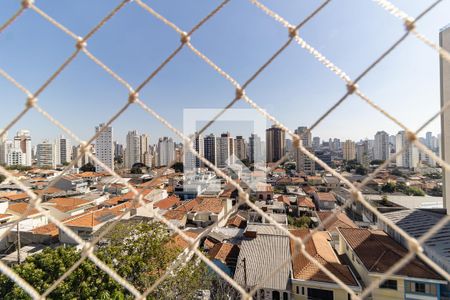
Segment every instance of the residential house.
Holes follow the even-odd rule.
[[[240,250],[238,246],[230,243],[217,243],[208,251],[208,255],[212,262],[217,266],[223,271],[230,276],[233,276],[236,268],[236,265]]]
[[[292,268],[290,264],[284,264],[284,262],[290,259],[289,241],[289,237],[272,225],[254,225],[246,231],[249,238],[242,241],[236,267],[234,278],[241,287],[248,290],[260,283],[260,287],[253,299],[276,300],[289,300],[291,296],[290,275],[292,272]]]
[[[327,192],[317,192],[313,194],[313,198],[317,209],[320,210],[331,210],[335,208],[336,206],[336,199],[334,195],[334,194]]]
[[[54,185],[57,188],[64,191],[76,191],[81,193],[85,193],[89,191],[89,187],[88,182],[84,179],[78,176],[70,174],[66,175],[65,175],[58,180]]]
[[[366,229],[352,228],[338,228],[339,236],[339,254],[345,254],[348,258],[353,266],[360,276],[363,282],[367,285],[380,278],[384,274],[397,262],[408,254],[408,250],[399,244],[384,232]],[[394,299],[440,299],[440,293],[441,285],[446,285],[447,283],[443,278],[418,258],[415,257],[403,267],[392,275],[388,276],[385,281],[372,291],[371,295],[374,300],[381,299],[385,300]]]
[[[340,300],[345,300],[350,299],[350,294],[339,285],[300,252],[300,246],[291,239],[290,244],[290,248],[292,259],[291,289],[292,299],[301,299]],[[319,263],[326,268],[357,294],[361,292],[362,288],[349,266],[342,263],[333,250],[328,240],[329,238],[327,232],[321,231],[312,234],[311,238],[307,240],[305,247],[306,252],[311,256]],[[303,229],[289,230],[293,235],[304,240],[307,235],[311,233],[309,229]]]

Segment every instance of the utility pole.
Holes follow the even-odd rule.
[[[247,288],[247,272],[246,263],[246,259],[244,256],[243,260],[244,276],[244,280],[246,290]]]
[[[20,232],[19,223],[21,222],[18,222],[17,225],[17,244],[16,242],[17,254],[18,264],[22,263],[21,262],[20,252],[21,246]]]

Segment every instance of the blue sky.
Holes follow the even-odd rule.
[[[369,0],[334,0],[299,32],[302,37],[354,78],[403,34],[403,23]],[[310,126],[345,93],[345,84],[294,42],[248,87],[247,93],[254,101],[292,129],[302,125]],[[436,52],[411,36],[359,83],[361,89],[378,104],[412,128],[417,128],[439,109],[439,58]],[[286,30],[248,1],[232,0],[226,7],[194,34],[191,39],[193,45],[240,82],[244,82],[288,39]],[[171,29],[131,2],[93,36],[87,46],[91,52],[135,87],[148,75],[179,45],[179,36]],[[94,127],[114,114],[127,100],[127,90],[80,52],[75,61],[39,96],[39,104],[84,140],[94,134]],[[176,126],[182,129],[183,108],[221,108],[228,104],[234,96],[234,88],[186,47],[140,94],[143,101]],[[0,35],[0,66],[30,90],[35,91],[74,50],[74,41],[30,9]],[[324,138],[335,137],[346,139],[372,138],[377,130],[385,130],[392,134],[400,128],[355,96],[351,96],[316,128],[313,134]],[[37,1],[36,5],[78,35],[83,36],[120,1],[113,0],[65,0]],[[183,29],[187,31],[220,2],[213,0],[154,0],[146,3]],[[123,142],[127,131],[135,129],[150,134],[152,144],[160,136],[174,136],[171,132],[137,106],[133,106],[113,124],[116,139]],[[25,96],[4,78],[0,78],[0,128],[6,125],[23,107]],[[321,1],[275,0],[261,0],[292,23],[298,23],[318,5]],[[61,132],[37,112],[31,111],[9,132],[11,137],[20,127],[31,130],[34,144],[45,138],[54,138]],[[450,23],[450,1],[444,1],[417,24],[419,31],[437,43],[439,29]],[[434,1],[400,0],[392,2],[414,17]],[[20,0],[5,0],[0,2],[0,24],[4,23],[18,8]],[[437,120],[425,130],[439,131],[440,124]],[[242,132],[232,133],[248,135],[250,130],[242,126]],[[248,108],[246,103],[237,103],[235,108]],[[216,125],[217,132],[225,129]]]

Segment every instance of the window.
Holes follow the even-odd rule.
[[[302,288],[302,295],[306,294],[305,293],[305,290],[303,286]]]
[[[415,292],[420,293],[425,293],[426,291],[426,287],[425,283],[415,283]]]
[[[289,300],[288,293],[287,292],[283,292],[283,300]]]
[[[397,281],[395,280],[388,280],[384,281],[384,282],[380,284],[380,288],[389,289],[397,290]]]
[[[299,286],[296,286],[296,294],[297,294],[301,293],[299,291]]]
[[[272,291],[272,299],[275,300],[280,300],[280,292],[278,291]]]

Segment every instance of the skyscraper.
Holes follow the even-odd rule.
[[[379,131],[375,134],[374,147],[374,157],[372,157],[376,160],[385,160],[389,159],[390,151],[389,135],[384,131]]]
[[[417,167],[419,163],[419,151],[415,146],[408,142],[407,136],[405,131],[399,131],[396,138],[396,147],[398,151],[405,148],[405,150],[402,154],[398,155],[396,159],[396,163],[397,167],[401,167],[406,168],[413,169]]]
[[[242,161],[247,159],[247,145],[245,139],[241,136],[236,136],[236,139],[234,140],[235,154],[238,159]]]
[[[114,170],[114,162],[113,139],[113,128],[110,126],[105,127],[105,123],[95,127],[96,134],[101,131],[95,142],[95,154],[98,159],[104,164],[112,170]],[[97,172],[101,171],[105,171],[100,165],[96,165],[96,170]]]
[[[312,136],[311,131],[309,131],[307,127],[303,126],[299,126],[295,131],[295,134],[299,135],[302,142],[302,145],[305,147],[311,147],[312,145]]]
[[[235,163],[234,162],[233,160],[229,161],[234,153],[234,141],[229,132],[225,133],[222,133],[220,137],[217,138],[217,164],[216,162],[217,167],[222,168],[226,167],[228,165],[227,162],[231,163]]]
[[[364,140],[366,141],[362,141],[356,144],[355,149],[356,147],[356,158],[357,162],[363,166],[367,167],[369,164],[371,160],[370,150],[369,148],[369,144],[368,140]]]
[[[204,157],[214,165],[216,165],[217,159],[217,139],[214,134],[210,134],[204,138]]]
[[[343,159],[347,161],[354,160],[356,157],[356,153],[355,142],[354,142],[350,140],[346,140],[343,144]]]
[[[252,133],[250,137],[249,138],[249,144],[248,155],[250,163],[258,163],[263,162],[265,156],[264,155],[262,150],[264,149],[262,146],[261,138],[257,135]]]
[[[203,165],[202,161],[195,156],[189,149],[184,149],[184,166],[185,170],[194,170],[194,169],[202,167]],[[192,147],[199,155],[204,156],[205,156],[204,149],[205,151],[204,139],[202,135],[197,133],[195,133],[195,139],[192,143]]]
[[[314,137],[312,143],[312,147],[316,150],[320,148],[320,137]]]
[[[54,144],[46,140],[41,143],[37,145],[36,150],[37,166],[40,167],[55,168],[56,166],[56,153],[55,148],[56,148]]]
[[[26,166],[31,166],[32,164],[32,158],[31,139],[30,132],[27,130],[20,130],[14,138],[13,145],[14,149],[20,149],[24,155],[23,165]]]
[[[151,166],[151,156],[149,150],[150,143],[150,139],[149,135],[145,134],[141,134],[140,137],[140,162],[148,166]]]
[[[72,149],[70,145],[70,141],[66,138],[63,136],[61,136],[55,140],[55,149],[56,153],[55,154],[55,160],[56,165],[62,165],[71,161]]]
[[[137,163],[141,162],[141,146],[140,142],[141,140],[136,130],[133,130],[128,132],[126,138],[125,160],[125,168],[130,169],[131,169],[134,164]]]
[[[266,129],[266,160],[268,163],[272,162],[276,162],[282,158],[285,152],[285,132],[279,127],[273,124],[272,128]]]
[[[157,146],[158,158],[158,166],[168,166],[175,162],[175,146],[172,138],[166,137],[161,137],[163,138],[159,138]]]

